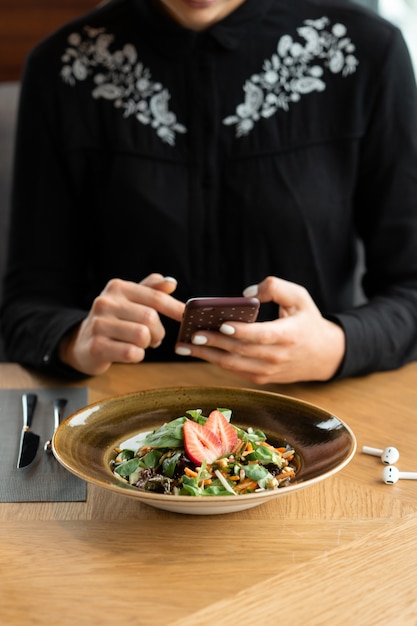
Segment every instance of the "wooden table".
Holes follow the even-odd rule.
[[[402,452],[398,466],[402,471],[417,470],[417,363],[397,371],[326,384],[267,385],[267,389],[301,398],[331,411],[350,425],[358,439],[358,452],[347,467],[326,481],[244,512],[213,516],[186,516],[157,510],[89,484],[86,503],[0,503],[0,623],[4,626],[93,624],[99,626],[119,624],[186,626],[240,624],[328,626],[370,625],[411,626],[417,625],[417,482],[405,479],[390,487],[381,481],[382,464],[378,458],[360,453],[363,444],[381,448],[394,444]],[[108,373],[81,383],[88,386],[90,403],[115,394],[148,388],[197,384],[255,387],[243,379],[207,364],[175,364],[114,365]],[[62,381],[47,379],[12,364],[0,364],[0,387],[62,386]]]

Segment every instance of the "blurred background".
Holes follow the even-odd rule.
[[[417,0],[380,0],[375,2],[377,11],[389,20],[398,25],[401,29],[407,42],[413,61],[415,70],[417,76]]]

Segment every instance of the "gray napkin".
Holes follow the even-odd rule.
[[[88,404],[88,390],[84,388],[55,388],[19,389],[0,389],[0,502],[66,502],[86,500],[86,483],[61,466],[53,455],[44,452],[44,443],[51,438],[54,428],[53,401],[60,397],[68,400],[63,417],[63,420],[72,413]],[[25,468],[17,469],[17,461],[23,420],[22,409],[22,393],[35,393],[38,397],[31,430],[40,436],[41,440],[37,454],[32,464]]]

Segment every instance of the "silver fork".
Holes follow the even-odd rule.
[[[54,414],[54,433],[58,428],[62,419],[65,408],[68,402],[66,398],[57,398],[54,402],[53,408]],[[53,435],[50,440],[46,441],[44,448],[45,452],[52,453],[52,441]]]

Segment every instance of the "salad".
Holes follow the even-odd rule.
[[[112,462],[113,473],[120,479],[139,489],[173,495],[204,496],[242,495],[263,490],[273,490],[288,485],[295,476],[295,451],[287,445],[276,447],[269,443],[263,431],[250,428],[244,430],[231,424],[231,409],[215,409],[206,418],[200,409],[186,411],[186,415],[166,423],[159,428],[145,435],[137,449],[117,448],[115,458]]]

